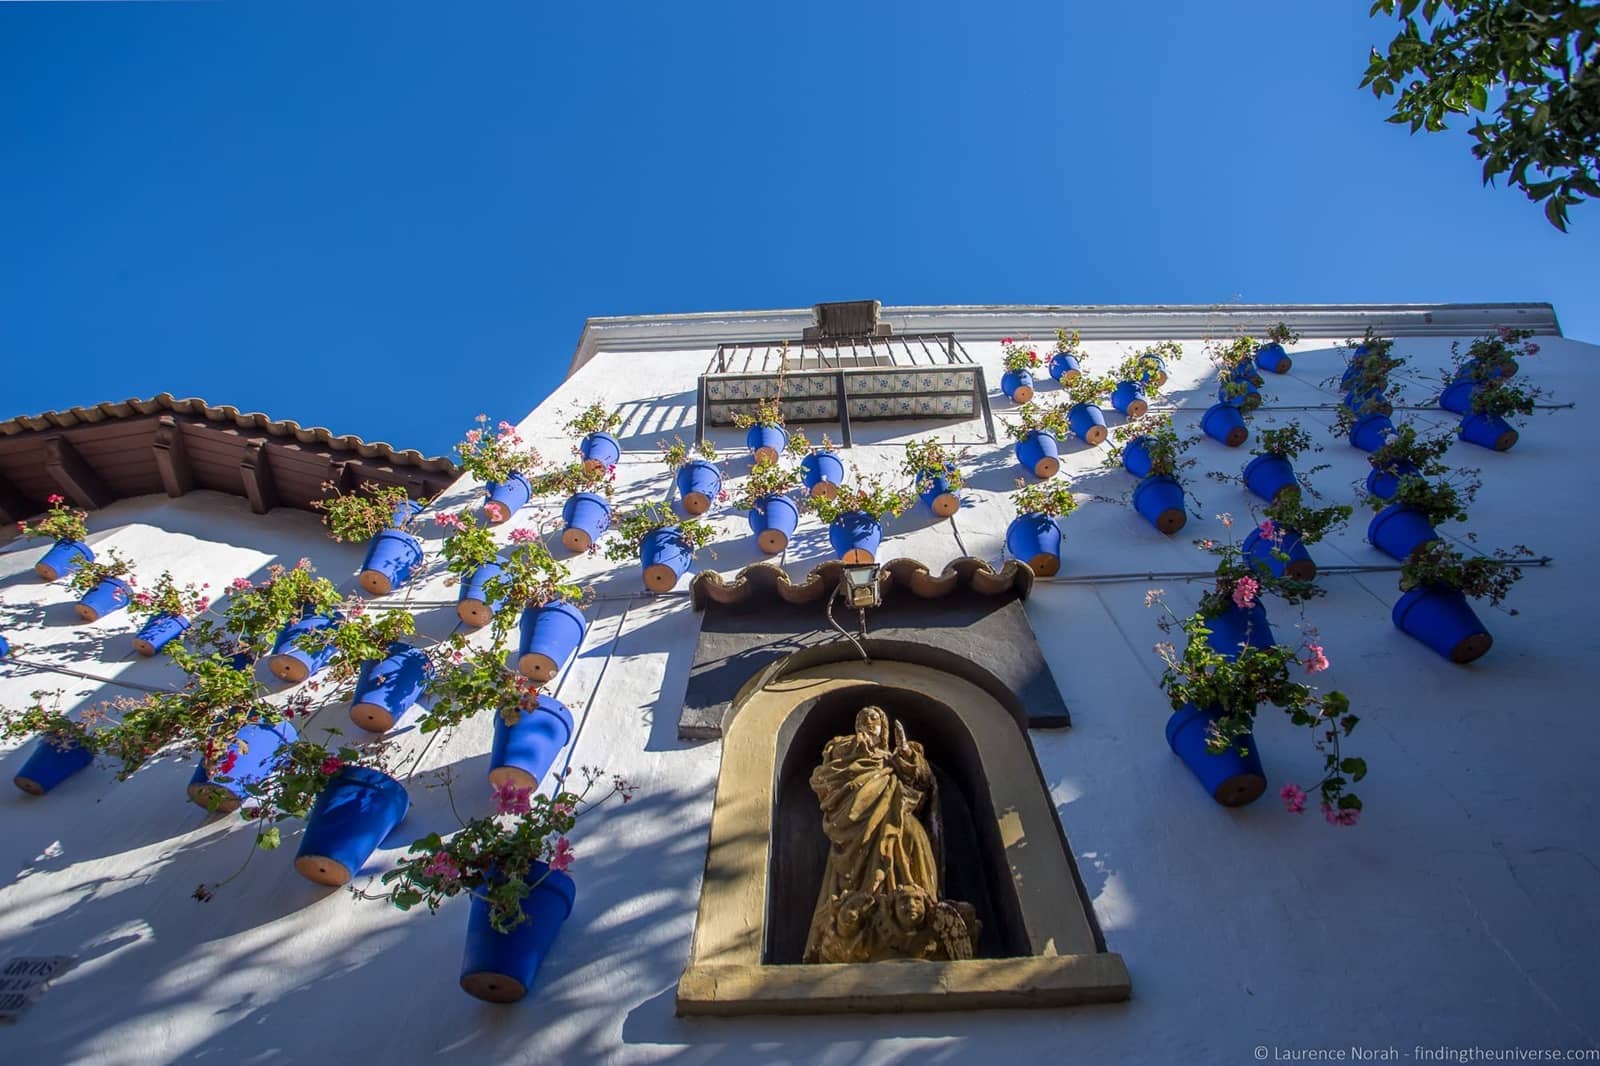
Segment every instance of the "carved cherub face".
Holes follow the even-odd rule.
[[[893,904],[896,919],[903,928],[910,929],[920,927],[924,922],[927,911],[927,905],[922,892],[911,888],[903,888],[896,893]]]
[[[888,739],[888,717],[881,708],[869,705],[861,709],[856,718],[855,729],[857,734],[865,738],[873,748],[886,748]]]
[[[856,892],[845,897],[838,906],[836,918],[838,930],[847,935],[854,935],[864,924],[865,914],[873,899],[868,893]]]

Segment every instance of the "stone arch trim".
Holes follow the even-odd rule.
[[[916,663],[855,661],[823,664],[784,673],[738,701],[725,718],[722,756],[698,914],[689,962],[678,985],[679,1014],[803,1013],[1048,1006],[1127,999],[1131,986],[1122,956],[1099,950],[1095,929],[1024,731],[990,694],[964,679]],[[780,726],[825,693],[865,685],[880,685],[929,692],[956,713],[978,748],[1031,952],[1026,958],[832,965],[762,965],[771,820]]]

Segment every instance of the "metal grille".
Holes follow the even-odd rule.
[[[952,333],[929,333],[892,336],[864,336],[788,341],[765,341],[719,345],[705,372],[709,375],[736,373],[756,373],[798,370],[832,370],[865,367],[899,367],[969,365],[975,363]]]

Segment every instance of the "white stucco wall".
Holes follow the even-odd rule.
[[[719,746],[678,741],[675,728],[699,622],[682,595],[643,596],[636,564],[573,561],[598,592],[586,645],[554,691],[581,719],[570,761],[605,766],[640,785],[638,797],[579,826],[576,907],[528,1000],[513,1008],[482,1005],[456,988],[466,904],[408,914],[307,883],[292,870],[292,837],[203,905],[188,897],[198,882],[220,880],[250,853],[250,830],[234,819],[212,819],[183,800],[189,767],[158,763],[122,783],[95,767],[40,799],[0,791],[0,954],[75,954],[82,959],[0,1042],[4,1061],[117,1063],[163,1061],[579,1061],[946,1062],[1019,1054],[1080,1062],[1255,1062],[1253,1048],[1600,1047],[1600,862],[1591,779],[1600,733],[1581,668],[1597,644],[1582,615],[1581,583],[1597,561],[1587,524],[1597,486],[1582,427],[1595,347],[1547,336],[1523,373],[1577,408],[1538,413],[1506,455],[1457,444],[1449,459],[1483,469],[1485,485],[1468,526],[1488,546],[1521,543],[1555,559],[1515,590],[1516,617],[1484,610],[1497,644],[1483,661],[1457,668],[1391,627],[1394,574],[1328,577],[1328,595],[1305,608],[1334,664],[1318,681],[1348,692],[1362,721],[1348,748],[1370,763],[1362,825],[1349,830],[1286,814],[1274,798],[1278,783],[1316,780],[1319,764],[1302,732],[1267,714],[1258,732],[1273,790],[1254,806],[1233,812],[1213,805],[1164,743],[1155,613],[1142,605],[1149,582],[1096,576],[1210,569],[1192,539],[1223,534],[1216,513],[1249,520],[1245,490],[1205,479],[1206,469],[1236,473],[1250,455],[1203,439],[1187,478],[1197,514],[1176,538],[1159,536],[1125,504],[1134,481],[1072,445],[1062,471],[1096,496],[1067,521],[1063,578],[1038,584],[1027,606],[1075,726],[1030,735],[1110,948],[1126,957],[1135,991],[1128,1004],[1053,1011],[725,1021],[675,1019],[672,998],[693,929]],[[308,554],[336,581],[353,573],[360,551],[333,544],[307,514],[250,515],[242,499],[202,495],[124,501],[95,516],[93,544],[113,543],[150,569],[214,582]],[[607,351],[603,336],[554,395],[521,422],[525,432],[559,458],[559,415],[595,398],[628,415],[618,481],[623,501],[668,493],[654,442],[693,433],[695,380],[711,349]],[[930,433],[972,445],[966,505],[952,522],[915,512],[892,524],[879,558],[913,557],[936,569],[963,553],[999,561],[1015,467],[1007,440],[986,445],[978,423],[859,423],[847,462],[860,471],[893,472],[904,440]],[[164,684],[164,666],[131,657],[127,618],[73,627],[65,591],[30,577],[40,549],[14,545],[0,557],[0,627],[32,661],[67,666],[109,681]],[[485,719],[442,738],[401,737],[418,758],[411,817],[357,882],[370,882],[411,838],[454,824],[435,772],[449,768],[465,807],[482,811],[490,725]],[[1290,376],[1269,376],[1254,427],[1331,424],[1337,336],[1301,341]],[[1326,435],[1315,483],[1329,500],[1353,502],[1365,455]],[[1426,397],[1453,338],[1411,335],[1399,342],[1412,397]],[[1189,342],[1170,391],[1186,426],[1211,402],[1199,342]],[[441,636],[454,626],[453,591],[436,575],[408,591],[422,631]],[[730,574],[757,559],[743,517],[720,509],[714,567]],[[1388,563],[1363,541],[1365,510],[1314,553],[1322,565]],[[974,324],[966,347],[998,384],[1000,333],[1040,324],[1000,316]],[[824,529],[807,518],[783,562],[797,577],[828,556]],[[1153,336],[1090,340],[1087,365],[1099,369]],[[18,702],[40,678],[0,665],[0,702]],[[71,699],[104,698],[101,682],[61,677]],[[1200,584],[1157,580],[1179,607],[1194,602]],[[510,525],[553,520],[560,501],[547,501]],[[1273,625],[1287,635],[1297,613],[1273,602]],[[329,706],[315,722],[349,727],[342,706]],[[470,503],[477,489],[462,482],[441,505]],[[1424,410],[1403,415],[1431,427],[1453,417]],[[736,454],[742,434],[724,429],[711,436]],[[7,779],[23,755],[0,756]],[[997,420],[1011,406],[992,393]]]

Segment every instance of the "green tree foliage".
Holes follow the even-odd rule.
[[[1473,155],[1482,161],[1485,185],[1502,175],[1535,202],[1544,201],[1547,220],[1565,232],[1569,206],[1600,195],[1600,4],[1592,0],[1376,0],[1369,14],[1398,16],[1401,25],[1386,54],[1374,48],[1362,84],[1380,98],[1396,94],[1391,122],[1410,125],[1412,132],[1444,130],[1450,114],[1475,115]]]

